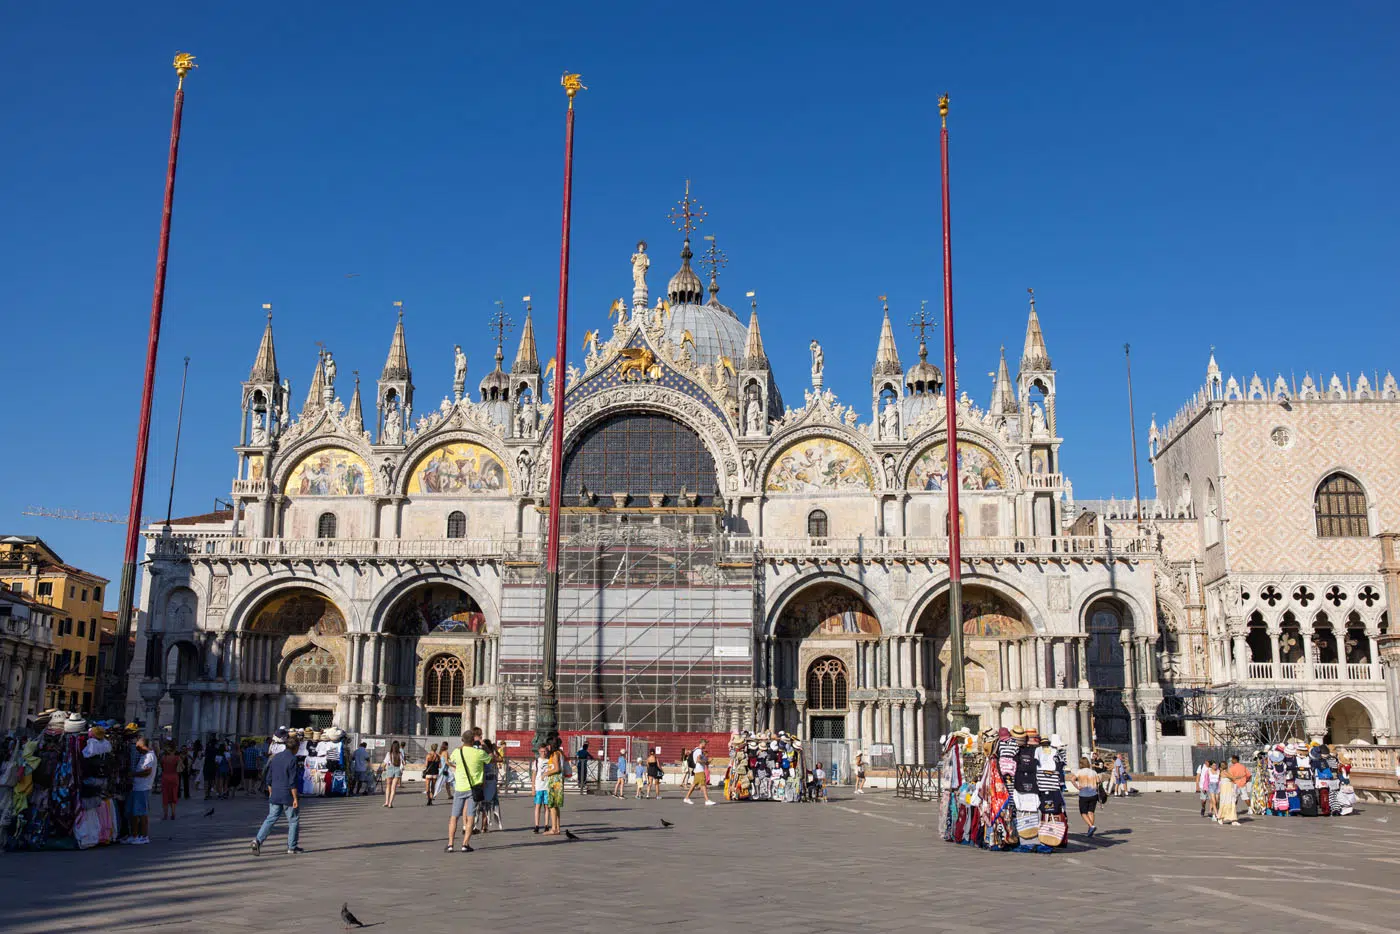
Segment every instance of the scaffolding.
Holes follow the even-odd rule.
[[[1215,746],[1222,754],[1246,757],[1261,747],[1275,744],[1303,734],[1303,714],[1294,692],[1285,688],[1265,687],[1223,686],[1213,688],[1179,689],[1164,700],[1160,719],[1199,723],[1204,733],[1205,745]]]
[[[722,712],[733,698],[751,695],[752,570],[725,565],[722,518],[717,510],[627,510],[572,508],[562,511],[557,692],[561,730],[585,732],[721,732],[731,729]],[[521,574],[513,605],[530,623],[517,627],[502,660],[511,693],[523,697],[538,680],[542,638],[543,582],[541,574]]]

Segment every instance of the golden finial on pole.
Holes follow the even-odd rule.
[[[946,92],[938,99],[939,113],[940,117],[944,126],[946,126],[946,119],[948,115],[949,107],[949,97]]]
[[[173,66],[177,73],[179,81],[178,87],[182,87],[184,78],[193,69],[198,67],[195,63],[195,57],[192,53],[178,52],[174,56]]]
[[[569,108],[572,109],[574,98],[578,91],[588,89],[581,83],[580,74],[565,72],[561,78],[561,85],[566,91],[569,102]]]

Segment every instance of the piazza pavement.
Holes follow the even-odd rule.
[[[837,788],[830,804],[723,803],[712,808],[682,806],[673,789],[659,802],[569,795],[563,821],[582,838],[575,842],[530,833],[530,803],[523,794],[503,799],[506,831],[474,838],[474,854],[443,853],[447,806],[426,807],[413,787],[388,811],[378,797],[307,799],[302,820],[302,855],[287,856],[280,828],[255,858],[247,845],[266,808],[253,797],[214,802],[215,815],[205,819],[203,800],[187,802],[174,823],[152,819],[151,846],[0,855],[0,929],[10,934],[62,931],[339,931],[342,900],[366,925],[383,932],[555,931],[650,932],[673,930],[776,934],[869,931],[1154,931],[1254,927],[1278,931],[1400,931],[1400,809],[1371,806],[1346,819],[1249,819],[1238,829],[1201,820],[1193,796],[1150,793],[1107,804],[1094,841],[1074,832],[1068,849],[1052,855],[990,853],[945,843],[936,834],[936,805],[895,799],[888,791],[857,797]]]

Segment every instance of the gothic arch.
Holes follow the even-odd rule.
[[[1038,606],[1020,589],[998,578],[973,573],[964,575],[962,579],[965,586],[979,586],[995,592],[1020,608],[1036,633],[1047,633],[1047,626]],[[946,592],[949,586],[949,579],[945,576],[927,582],[910,596],[897,634],[916,634],[918,622],[936,597]]]
[[[312,636],[302,644],[287,650],[277,664],[275,683],[294,696],[299,693],[334,694],[345,680],[346,674],[346,659],[336,647],[326,644],[320,637]],[[291,669],[297,661],[312,653],[324,654],[329,657],[331,663],[326,680],[320,680],[313,682],[300,682],[295,686],[288,680],[291,673]],[[329,679],[332,672],[336,680]]]
[[[584,433],[599,420],[622,412],[643,412],[672,418],[696,432],[714,460],[717,479],[725,495],[738,490],[740,453],[729,425],[701,401],[677,390],[651,383],[628,383],[599,391],[565,409],[564,448],[566,458]],[[543,480],[545,472],[536,470],[535,474]]]
[[[251,583],[230,598],[226,619],[236,621],[229,628],[235,631],[246,631],[253,620],[253,611],[259,608],[263,603],[284,590],[305,589],[317,592],[337,608],[345,621],[347,633],[365,631],[351,598],[341,588],[319,577],[293,576],[293,572],[284,571]]]
[[[1004,491],[1015,491],[1021,488],[1019,472],[1013,458],[1009,457],[1001,440],[990,435],[960,427],[957,433],[958,444],[966,443],[983,449],[990,453],[1000,469],[1005,482]],[[901,456],[896,471],[900,491],[907,487],[910,474],[915,464],[938,444],[946,444],[947,430],[940,426],[922,433],[908,444]]]
[[[1373,700],[1354,692],[1343,690],[1331,696],[1318,707],[1322,711],[1321,722],[1325,728],[1330,717],[1336,707],[1343,702],[1350,701],[1360,706],[1369,718],[1373,733],[1381,731],[1377,728],[1384,722],[1385,712],[1377,709]]]
[[[192,631],[197,628],[199,616],[199,597],[189,581],[182,580],[171,583],[159,596],[155,604],[158,608],[151,618],[150,631],[171,632]]]
[[[842,574],[824,571],[804,573],[782,582],[770,591],[769,606],[763,626],[763,636],[774,636],[783,613],[794,600],[810,589],[821,584],[835,584],[864,601],[874,615],[885,633],[893,632],[892,627],[886,624],[886,620],[895,621],[896,615],[888,602],[858,581]]]
[[[863,495],[887,489],[880,464],[881,460],[868,439],[862,434],[839,424],[800,424],[787,429],[773,436],[761,456],[755,471],[755,483],[767,497],[766,488],[769,474],[779,458],[795,445],[806,440],[826,439],[849,446],[861,457],[865,468],[871,479],[869,489],[859,492]],[[821,495],[843,492],[838,490],[822,490]]]
[[[1135,635],[1156,639],[1157,632],[1155,608],[1150,613],[1137,597],[1129,592],[1108,587],[1103,587],[1081,596],[1075,607],[1074,614],[1079,626],[1079,633],[1088,635],[1088,611],[1094,603],[1104,598],[1113,599],[1123,604],[1127,611],[1126,628]]]
[[[467,443],[479,446],[490,452],[502,465],[508,478],[509,490],[496,494],[483,495],[511,496],[526,495],[530,492],[522,488],[523,478],[519,477],[507,447],[497,438],[474,428],[441,427],[436,430],[431,429],[414,438],[395,460],[391,482],[386,479],[384,486],[401,495],[408,495],[408,487],[413,469],[428,454],[437,447],[454,443]]]
[[[382,632],[388,614],[398,600],[414,588],[427,584],[445,584],[463,590],[476,603],[485,618],[485,633],[490,634],[500,634],[499,609],[491,599],[487,588],[479,579],[437,571],[398,576],[392,579],[375,593],[366,612],[367,631]]]

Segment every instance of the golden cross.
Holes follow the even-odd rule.
[[[690,196],[690,179],[685,180],[685,194],[682,200],[677,203],[677,208],[670,213],[669,218],[674,225],[683,230],[686,239],[689,240],[691,232],[701,224],[707,216],[701,205]]]
[[[709,269],[709,277],[712,282],[717,281],[718,271],[727,265],[727,257],[722,251],[718,249],[715,235],[707,235],[703,238],[710,242],[704,256],[700,260],[701,265]]]
[[[929,317],[927,313],[927,308],[928,300],[921,300],[919,313],[913,317],[910,322],[911,329],[916,330],[919,334],[921,344],[925,343],[925,332],[928,327],[937,327],[937,321]]]
[[[502,300],[494,300],[498,309],[489,316],[488,323],[491,330],[495,335],[498,348],[503,346],[505,334],[512,329],[513,323],[506,311]]]

